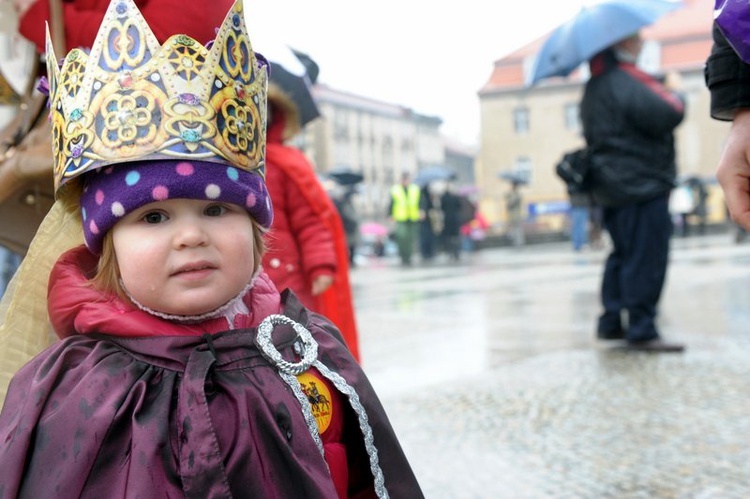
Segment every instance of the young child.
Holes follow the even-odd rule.
[[[240,497],[317,498],[423,497],[376,393],[333,325],[322,316],[309,313],[290,292],[280,295],[259,266],[263,251],[262,234],[272,221],[272,210],[263,178],[267,77],[265,60],[253,53],[246,31],[240,1],[233,6],[209,48],[181,34],[159,46],[132,0],[115,0],[110,6],[90,55],[74,49],[60,67],[48,41],[48,57],[57,203],[50,216],[79,214],[85,244],[63,252],[49,274],[48,317],[60,340],[28,362],[12,379],[0,418],[0,497]],[[65,232],[42,226],[23,265],[33,265],[35,253],[59,243]],[[22,293],[20,284],[10,292]]]

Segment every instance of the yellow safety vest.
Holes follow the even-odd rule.
[[[420,190],[418,186],[412,184],[405,190],[402,185],[396,185],[391,188],[391,195],[393,200],[392,217],[396,222],[411,221],[419,221],[419,208]]]

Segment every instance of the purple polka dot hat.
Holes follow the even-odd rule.
[[[176,160],[134,162],[105,167],[83,175],[84,185],[80,201],[81,213],[86,246],[94,254],[100,254],[104,236],[122,217],[145,204],[170,199],[216,200],[243,206],[262,227],[269,228],[273,218],[271,202],[261,171],[249,172],[224,163]]]

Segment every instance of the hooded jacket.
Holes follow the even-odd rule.
[[[358,338],[349,277],[349,255],[343,224],[334,203],[321,185],[312,166],[300,150],[283,144],[289,116],[281,106],[274,106],[271,122],[267,131],[266,160],[266,183],[274,208],[274,222],[266,238],[267,250],[263,258],[263,267],[278,290],[291,289],[305,306],[329,319],[342,333],[355,358],[359,360]],[[312,282],[319,275],[333,276],[333,284],[319,296],[312,296]]]
[[[0,493],[1,497],[114,498],[137,497],[375,497],[378,483],[370,472],[372,450],[360,430],[359,409],[367,414],[386,489],[391,497],[421,497],[421,493],[378,398],[335,328],[321,316],[308,313],[290,293],[280,296],[263,273],[243,299],[251,313],[213,319],[194,324],[177,324],[154,317],[113,296],[104,295],[89,287],[86,280],[97,260],[81,246],[63,255],[51,272],[48,309],[56,332],[62,339],[33,359],[12,380],[0,419]],[[308,328],[317,344],[319,364],[298,375],[300,393],[259,350],[256,326],[269,314],[282,313]],[[285,323],[272,329],[273,346],[287,362],[296,362],[297,331]],[[350,403],[330,376],[322,375],[327,369],[338,374],[357,393],[359,406]],[[311,405],[313,421],[306,419],[304,400]],[[317,445],[312,431],[319,433],[323,451]]]
[[[679,95],[666,89],[661,83],[632,64],[618,61],[612,51],[608,49],[593,58],[590,64],[592,76],[586,85],[581,105],[581,117],[585,139],[590,150],[593,167],[592,194],[595,201],[602,206],[619,206],[647,201],[661,195],[668,194],[675,185],[676,172],[674,139],[673,132],[684,118],[684,101]]]

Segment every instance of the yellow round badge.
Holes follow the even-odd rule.
[[[308,371],[297,376],[303,391],[307,398],[311,406],[313,414],[317,422],[319,433],[322,434],[328,429],[331,421],[333,408],[331,400],[331,394],[328,388],[321,378],[313,374]]]

